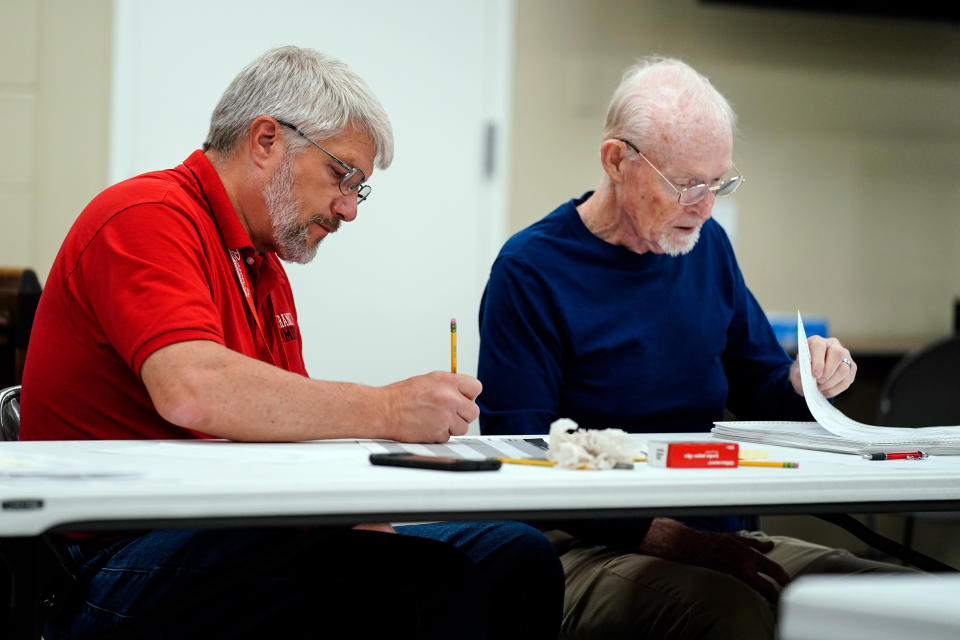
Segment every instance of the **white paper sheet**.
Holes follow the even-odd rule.
[[[931,438],[957,438],[960,443],[960,425],[912,428],[908,427],[882,427],[865,424],[847,417],[835,407],[824,397],[812,375],[809,347],[802,319],[798,311],[798,360],[800,365],[801,381],[807,406],[816,421],[830,432],[844,437],[857,439],[868,438],[876,438],[880,429],[884,438],[899,436],[913,440]]]

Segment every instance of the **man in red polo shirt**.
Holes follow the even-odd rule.
[[[265,54],[240,71],[214,111],[206,144],[174,169],[145,174],[106,189],[87,206],[71,229],[52,268],[36,316],[23,378],[21,439],[144,439],[214,437],[236,440],[289,441],[344,437],[385,438],[414,442],[441,442],[463,433],[478,414],[479,381],[469,376],[437,371],[380,388],[307,378],[292,291],[279,259],[308,263],[322,240],[356,217],[357,207],[371,192],[366,178],[392,161],[393,139],[388,118],[370,89],[340,61],[312,51],[286,46]],[[62,549],[78,584],[46,618],[45,638],[83,638],[109,631],[128,637],[161,632],[162,637],[274,637],[280,629],[296,629],[296,637],[385,634],[415,637],[473,636],[556,638],[563,593],[562,571],[549,545],[537,530],[515,523],[464,523],[397,527],[361,524],[348,530],[182,530],[70,539]]]

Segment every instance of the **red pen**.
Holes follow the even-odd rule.
[[[864,454],[863,458],[870,460],[895,460],[899,459],[914,460],[920,460],[927,457],[927,455],[921,451],[915,451],[911,452],[885,452]]]

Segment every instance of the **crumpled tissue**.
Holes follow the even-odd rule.
[[[577,430],[577,424],[569,419],[563,418],[554,422],[550,427],[549,448],[546,457],[561,468],[602,470],[614,468],[618,464],[631,466],[635,458],[644,455],[641,447],[630,438],[629,434],[619,429],[605,429],[601,430],[589,429]]]

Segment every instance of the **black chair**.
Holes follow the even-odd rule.
[[[61,553],[51,541],[51,536],[45,535],[38,538],[7,538],[0,541],[0,629],[4,629],[14,637],[40,637],[40,611],[56,605],[55,593],[62,593],[72,588],[74,579],[67,567]],[[20,400],[21,385],[0,389],[0,441],[18,441],[20,426]]]
[[[32,329],[33,322],[41,293],[41,287],[34,271],[30,269],[4,267],[0,266],[0,388],[21,384],[27,346]]]
[[[916,427],[960,424],[960,341],[960,336],[953,336],[933,343],[904,357],[893,369],[886,380],[881,391],[876,424],[883,426]]]
[[[20,417],[20,405],[19,401],[20,397],[21,386],[17,385],[0,390],[0,441],[17,441],[19,437]]]
[[[905,427],[917,427],[947,425],[960,425],[960,334],[931,343],[923,348],[904,357],[893,369],[884,383],[880,397],[877,416],[877,424],[882,426]],[[917,519],[942,520],[956,520],[959,514],[955,512],[916,512],[904,514],[903,546],[912,547]]]

